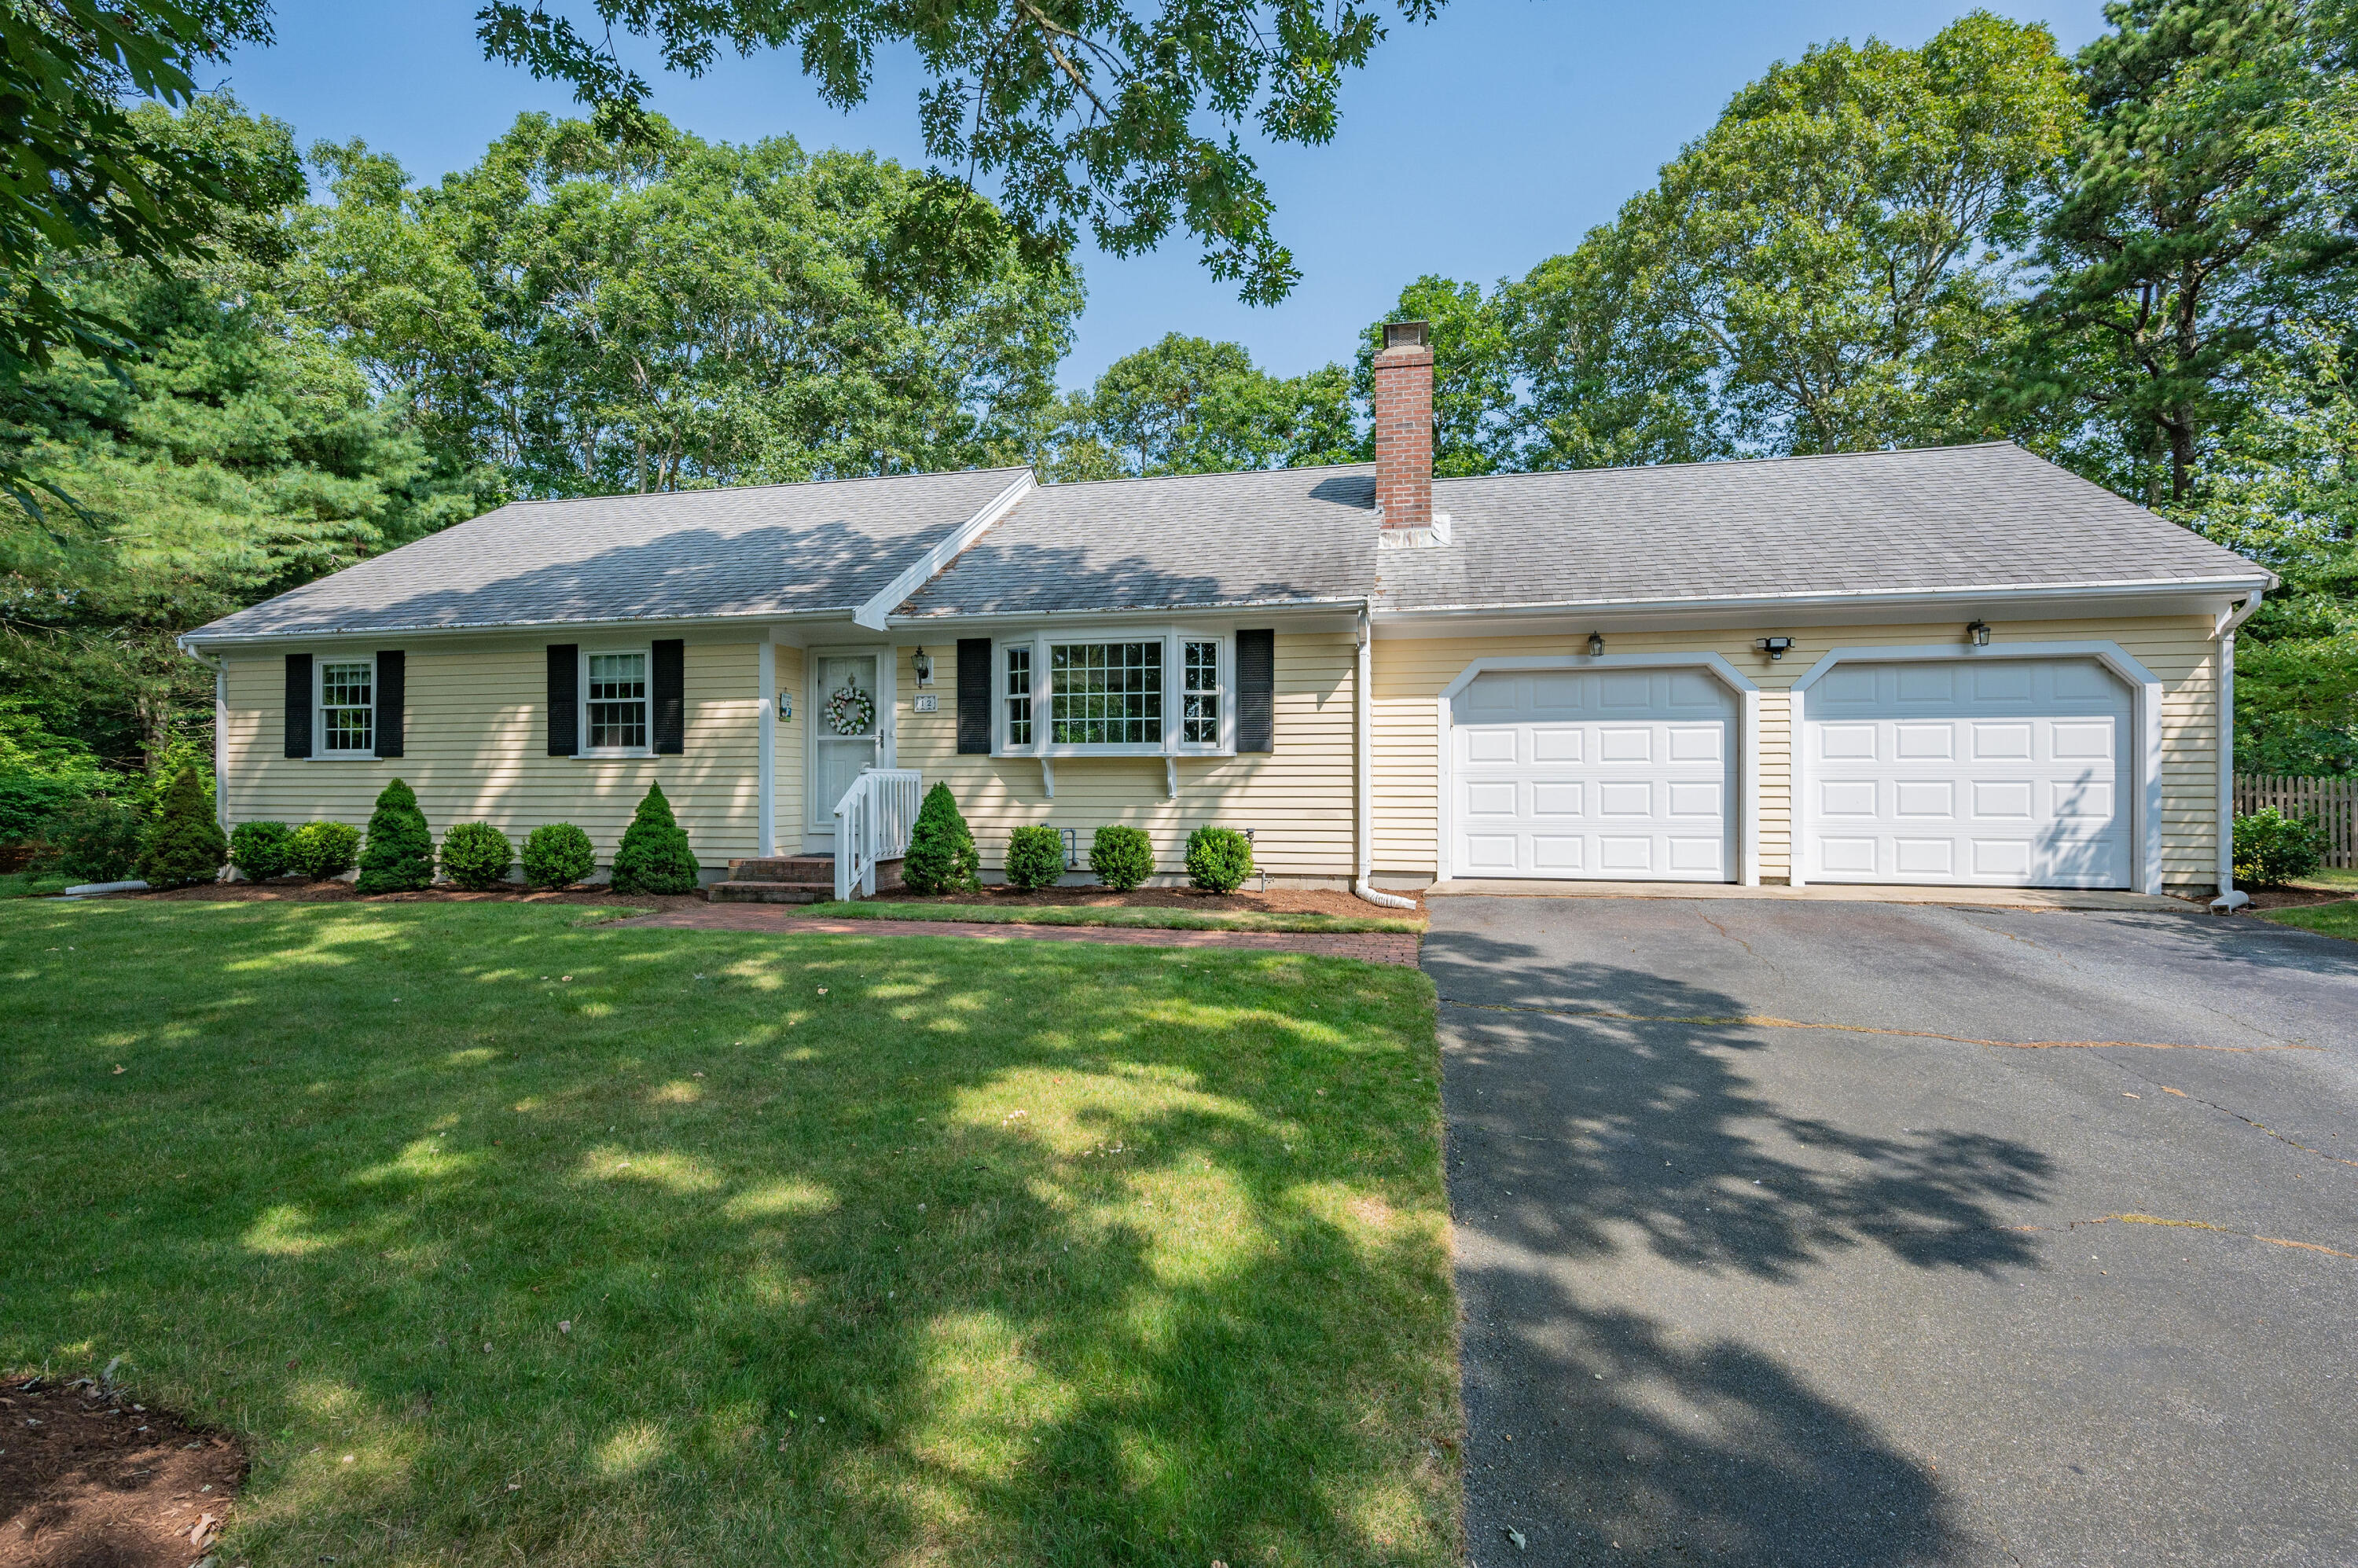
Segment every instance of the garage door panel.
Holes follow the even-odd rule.
[[[1812,688],[1806,704],[1801,750],[1811,773],[1802,866],[1816,880],[2125,888],[2133,870],[2129,823],[2116,773],[2131,735],[2129,690],[2093,659],[1964,660],[1948,664],[1840,666]]]
[[[1455,697],[1453,708],[1454,871],[1461,875],[1725,881],[1734,854],[1729,818],[1733,795],[1733,696],[1715,678],[1689,670],[1606,670],[1484,675]]]

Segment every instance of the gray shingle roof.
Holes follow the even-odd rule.
[[[857,607],[1022,476],[1018,469],[511,504],[222,619],[194,633],[199,641],[254,636],[791,613]]]
[[[1373,467],[1342,467],[1052,485],[1033,492],[895,613],[911,616],[1174,609],[1364,599],[1374,579]]]
[[[1939,449],[1435,481],[1433,506],[1452,515],[1454,536],[1447,547],[1381,552],[1378,608],[1401,610],[1801,595],[1898,593],[1938,589],[2266,579],[2254,563],[2007,442]]]

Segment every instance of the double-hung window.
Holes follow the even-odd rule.
[[[375,746],[374,719],[375,676],[373,657],[354,659],[323,659],[319,662],[319,741],[314,755],[331,757],[373,757]]]
[[[998,644],[998,750],[1045,756],[1227,754],[1233,745],[1228,667],[1232,652],[1227,636],[1163,629],[1146,635],[1082,636],[1046,633]]]
[[[622,652],[589,652],[584,654],[582,732],[584,755],[638,754],[649,746],[649,654],[644,650]]]

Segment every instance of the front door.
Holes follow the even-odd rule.
[[[815,831],[832,831],[835,806],[860,773],[881,765],[882,704],[878,677],[878,656],[873,654],[823,654],[813,661],[815,686],[811,708],[814,742],[813,775],[816,786],[809,794],[810,825]]]

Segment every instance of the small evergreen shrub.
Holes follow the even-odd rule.
[[[596,870],[596,854],[590,839],[583,830],[568,822],[536,827],[528,837],[521,858],[526,882],[536,888],[551,889],[567,887],[587,880]]]
[[[1206,825],[1191,833],[1186,845],[1185,865],[1192,884],[1198,889],[1222,893],[1233,892],[1254,871],[1251,844],[1240,831]]]
[[[1095,830],[1088,864],[1103,884],[1116,892],[1129,892],[1141,885],[1154,873],[1155,867],[1152,841],[1144,831],[1125,826],[1103,826]]]
[[[81,883],[128,880],[136,869],[141,857],[141,832],[136,816],[127,806],[103,797],[92,796],[70,803],[50,816],[43,825],[36,865]]]
[[[438,853],[442,872],[460,887],[471,891],[487,891],[503,884],[515,858],[512,841],[497,827],[488,823],[459,823],[447,829]]]
[[[194,766],[183,765],[164,790],[159,810],[146,835],[139,862],[141,876],[154,888],[170,888],[214,882],[228,857],[228,842],[215,821],[201,782]]]
[[[242,823],[230,834],[230,860],[239,872],[249,881],[261,881],[282,875],[293,869],[290,860],[290,842],[294,830],[283,822],[265,820]]]
[[[679,894],[694,892],[699,885],[698,866],[686,832],[679,827],[659,784],[651,784],[619,847],[614,859],[611,883],[615,892],[623,893]]]
[[[1003,865],[1007,881],[1028,892],[1054,885],[1061,879],[1066,865],[1063,837],[1059,830],[1045,825],[1030,825],[1012,830]]]
[[[2275,886],[2313,874],[2322,862],[2323,835],[2316,816],[2288,816],[2272,806],[2257,812],[2234,816],[2233,831],[2233,873],[2237,884],[2262,887]]]
[[[979,886],[979,857],[971,834],[946,784],[936,784],[928,791],[913,828],[902,871],[906,887],[922,894],[970,891]]]
[[[380,793],[368,825],[355,884],[358,892],[373,894],[420,890],[430,887],[433,880],[434,849],[428,827],[410,786],[396,777]]]
[[[331,821],[314,821],[296,827],[287,839],[286,868],[316,881],[337,878],[353,867],[360,847],[360,832],[348,824]]]

